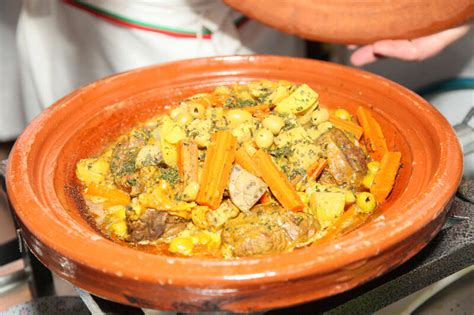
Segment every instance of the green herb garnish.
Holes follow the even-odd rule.
[[[268,151],[270,155],[271,155],[276,158],[279,158],[291,156],[293,152],[293,149],[287,144],[285,146],[271,150]]]
[[[137,180],[135,179],[128,179],[127,182],[130,186],[135,186],[137,184]]]
[[[171,168],[163,168],[160,170],[160,174],[159,178],[168,181],[171,185],[175,185],[179,180],[179,174],[177,169],[173,167],[169,167]]]
[[[240,99],[228,98],[226,101],[225,105],[224,103],[224,108],[238,108],[256,106],[257,104],[257,102],[255,100],[251,99]]]

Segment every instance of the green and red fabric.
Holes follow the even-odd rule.
[[[160,33],[169,36],[180,38],[194,38],[211,39],[213,33],[208,29],[204,27],[201,33],[190,30],[165,26],[152,23],[145,22],[125,16],[80,0],[63,0],[63,2],[81,10],[82,10],[111,23],[124,27],[133,28],[153,32]],[[241,16],[234,20],[234,24],[238,28],[244,25],[250,19],[245,16]]]

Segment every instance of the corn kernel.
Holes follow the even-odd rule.
[[[367,164],[368,169],[368,173],[374,174],[377,173],[380,167],[380,162],[376,161],[372,161]]]
[[[194,247],[194,245],[193,241],[191,237],[176,237],[170,242],[169,247],[169,251],[173,253],[178,253],[184,255],[189,255],[191,254]]]
[[[125,206],[120,205],[116,205],[116,206],[109,207],[107,210],[107,217],[113,221],[124,221],[126,216],[125,214],[126,210]]]
[[[345,191],[345,204],[348,205],[353,204],[356,200],[356,198],[353,192],[349,191]]]
[[[205,245],[211,242],[212,241],[212,237],[206,233],[205,232],[201,232],[199,233],[193,237],[194,244],[197,245]]]
[[[132,220],[134,220],[138,219],[145,209],[141,205],[138,200],[138,198],[133,198],[131,204],[131,205],[133,212],[130,212],[129,215],[130,215]]]
[[[363,186],[368,189],[370,189],[373,183],[375,176],[375,174],[371,173],[367,173],[369,174],[365,175],[362,181]]]
[[[126,235],[127,231],[127,226],[125,222],[126,221],[120,221],[115,223],[114,223],[109,227],[110,231],[119,237],[122,238]]]
[[[159,189],[164,193],[169,193],[171,189],[171,187],[170,183],[166,180],[160,180],[157,187]]]
[[[351,120],[352,116],[351,115],[347,110],[341,108],[334,110],[334,116],[335,116],[341,119],[346,120]]]

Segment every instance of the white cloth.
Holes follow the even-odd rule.
[[[0,141],[13,139],[22,129],[25,122],[24,117],[21,100],[20,81],[18,67],[15,39],[15,33],[16,25],[20,9],[20,3],[15,0],[2,0],[0,3]]]
[[[7,104],[7,110],[21,114],[24,109],[27,122],[61,97],[82,85],[111,74],[161,62],[190,58],[220,55],[261,53],[302,56],[304,52],[304,42],[294,37],[277,32],[254,21],[249,21],[237,29],[233,21],[241,15],[217,0],[87,0],[83,1],[31,0],[24,0],[17,31],[17,41],[20,64],[23,102],[11,102]],[[197,38],[179,38],[152,31],[122,26],[74,5],[75,4],[86,5],[119,17],[125,21],[131,21],[144,25],[157,25],[173,30],[177,29],[200,34]],[[24,127],[22,122],[15,122],[15,127],[0,124],[0,138],[17,133]],[[202,32],[204,26],[213,33],[210,40]]]

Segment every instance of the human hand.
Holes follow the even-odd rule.
[[[382,40],[369,45],[363,46],[358,48],[355,46],[349,46],[349,49],[356,49],[352,54],[350,58],[351,63],[356,66],[362,66],[373,62],[381,58],[394,58],[407,61],[420,61],[431,57],[437,54],[450,44],[465,35],[470,29],[469,25],[462,26],[450,29],[434,34],[411,40]]]

